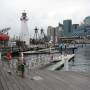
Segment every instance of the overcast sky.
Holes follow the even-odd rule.
[[[35,31],[33,30],[35,26],[38,26],[39,30],[42,27],[46,30],[49,25],[53,26],[57,26],[59,21],[60,22],[63,23],[63,20],[66,19],[72,19],[73,23],[78,23],[80,24],[83,20],[85,17],[90,15],[90,0],[0,0],[0,29],[7,27],[11,27],[11,30],[8,32],[12,35],[18,35],[20,31],[20,25],[21,23],[19,18],[21,17],[21,14],[23,10],[27,10],[26,11],[28,14],[29,22],[28,20],[28,25],[30,34],[31,34]]]

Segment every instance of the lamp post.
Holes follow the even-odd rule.
[[[84,42],[86,47],[86,42],[87,34],[87,30],[85,26],[84,29]]]
[[[53,41],[55,47],[56,37],[56,29],[54,27],[54,40]]]

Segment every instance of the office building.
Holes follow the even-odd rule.
[[[79,25],[80,24],[73,24],[72,26],[72,30],[78,29]]]
[[[72,20],[65,20],[63,21],[64,33],[64,37],[71,37],[72,35]]]
[[[83,21],[83,24],[79,25],[80,26],[76,29],[73,29],[72,37],[83,37],[90,36],[90,16],[86,17]]]
[[[48,40],[50,41],[50,40],[55,43],[57,43],[59,38],[63,36],[63,25],[59,23],[57,27],[48,26],[47,31]]]

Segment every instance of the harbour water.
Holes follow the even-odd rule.
[[[78,51],[77,49],[75,53],[76,54],[74,60],[74,65],[72,61],[70,62],[69,63],[69,71],[81,71],[86,72],[90,71],[90,44],[86,44],[88,45],[83,45],[83,48],[82,45],[79,45]],[[50,62],[51,56],[53,55],[54,58],[60,56],[60,54],[51,54],[51,55],[49,54],[46,55],[44,54],[40,55],[31,55],[26,58],[31,62],[32,61],[33,63],[33,60],[35,65],[35,61],[36,63],[35,67],[36,65],[38,68],[38,65],[43,65],[43,64],[48,63],[44,61],[48,60],[46,61]],[[40,62],[41,64],[39,64]],[[38,64],[37,63],[38,61]],[[63,71],[63,68],[62,69]]]
[[[74,60],[74,65],[73,62],[70,62],[69,65],[69,70],[72,71],[80,71],[89,72],[90,70],[90,44],[85,45],[87,46],[83,45],[83,47],[79,47],[77,51],[76,50],[76,54]]]
[[[83,48],[82,45],[79,45],[78,51],[77,49],[75,53],[74,63],[72,62],[73,61],[69,62],[69,71],[78,71],[89,72],[90,70],[90,44],[85,45],[87,46],[83,45]],[[53,55],[53,59],[57,58],[62,54],[58,53],[55,53],[57,54],[43,54],[31,55],[25,56],[26,61],[27,59],[27,64],[29,64],[29,68],[32,69],[33,69],[44,66],[44,65],[50,63],[52,61],[52,57]],[[65,70],[63,68],[59,70]],[[15,60],[14,60],[15,62],[17,61]]]

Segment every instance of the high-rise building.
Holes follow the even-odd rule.
[[[86,26],[90,26],[90,16],[87,16],[84,20],[85,27]]]
[[[63,36],[63,25],[59,23],[57,27],[48,26],[47,33],[47,35],[50,42],[51,39],[52,42],[57,43],[59,38]]]
[[[71,37],[72,35],[72,20],[65,20],[63,21],[64,33],[64,37]]]
[[[83,23],[79,25],[80,26],[76,29],[73,29],[72,37],[85,37],[90,36],[90,16],[87,16],[83,21]]]
[[[51,41],[49,40],[53,41],[54,33],[54,27],[50,26],[48,26],[47,31],[48,40]]]
[[[79,25],[80,24],[73,24],[72,27],[73,30],[78,29]]]

